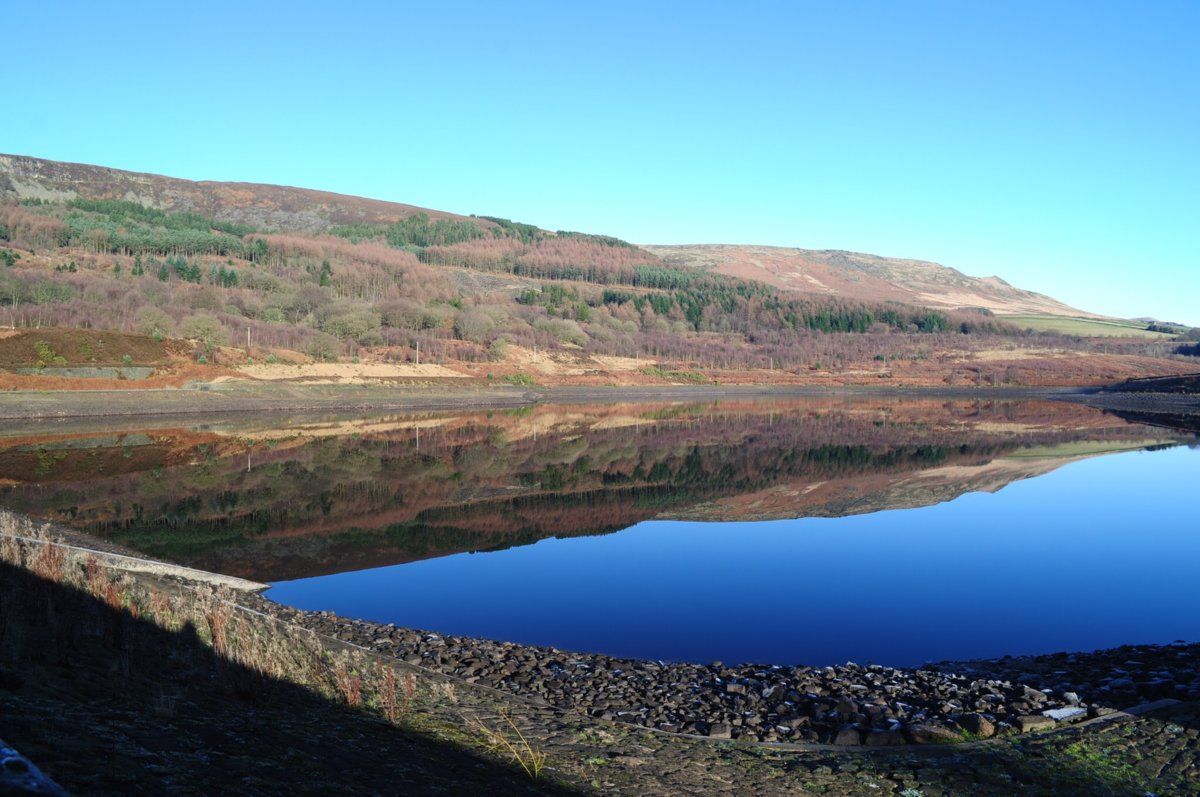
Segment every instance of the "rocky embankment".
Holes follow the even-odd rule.
[[[1191,373],[1172,376],[1131,379],[1100,391],[1106,393],[1129,393],[1152,394],[1187,395],[1200,396],[1200,374]]]
[[[937,663],[935,668],[973,678],[1004,679],[1029,683],[1053,693],[1086,694],[1097,705],[1120,708],[1167,698],[1188,701],[1200,701],[1200,645],[1179,642],[1169,645],[1134,645],[1084,653],[1062,653],[983,660]]]
[[[306,627],[428,669],[501,690],[537,703],[669,732],[751,741],[883,746],[954,742],[1053,728],[1163,697],[1200,698],[1200,645],[1119,649],[1091,654],[1067,654],[903,669],[850,663],[832,667],[778,666],[670,663],[617,658],[426,632],[281,607],[264,600],[273,612]]]

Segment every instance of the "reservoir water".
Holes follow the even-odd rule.
[[[0,439],[0,505],[56,520],[154,556],[271,583],[267,596],[284,604],[434,631],[649,659],[824,664],[850,660],[908,666],[930,660],[1021,654],[1200,638],[1200,533],[1193,502],[1200,457],[1195,433],[1145,425],[1084,407],[1060,403],[830,398],[696,403],[570,405],[370,418],[300,418],[169,428],[15,431]]]

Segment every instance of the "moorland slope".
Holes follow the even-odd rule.
[[[668,263],[767,283],[782,289],[802,293],[840,296],[865,301],[893,301],[948,309],[981,308],[999,314],[1041,314],[1071,317],[1095,317],[1090,313],[1076,309],[1048,296],[1014,287],[997,276],[978,278],[937,263],[836,250],[816,250],[765,246],[712,244],[708,245],[659,245],[643,247]]]
[[[219,367],[210,376],[270,380],[319,377],[312,363],[355,366],[337,379],[410,378],[432,365],[446,367],[434,376],[546,384],[772,383],[950,385],[1087,385],[1195,371],[1196,360],[1168,334],[1098,340],[1006,322],[999,312],[1059,318],[1082,313],[1055,300],[1010,286],[997,278],[977,279],[936,264],[846,253],[745,247],[640,247],[607,235],[552,230],[493,216],[468,216],[306,189],[239,183],[200,182],[0,154],[0,322],[32,339],[2,343],[26,352],[26,359],[0,364],[0,387],[71,389],[77,378],[113,378],[67,331],[50,339],[35,331],[49,327],[189,340],[191,345],[173,348],[172,381],[204,380],[191,366]]]

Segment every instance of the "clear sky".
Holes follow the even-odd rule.
[[[844,249],[935,260],[976,275],[995,275],[1093,311],[1200,323],[1200,2],[678,2],[493,2],[481,3],[162,3],[10,3],[4,11],[0,151],[187,177],[291,184],[612,235],[643,243],[750,243]]]

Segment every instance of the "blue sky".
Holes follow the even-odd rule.
[[[644,243],[729,242],[846,249],[935,260],[977,275],[996,275],[1096,312],[1200,322],[1200,47],[1200,4],[1193,2],[1089,3],[646,3],[269,4],[15,3],[5,10],[3,151],[180,176],[302,185],[462,212],[499,215],[548,227],[601,232]]]

